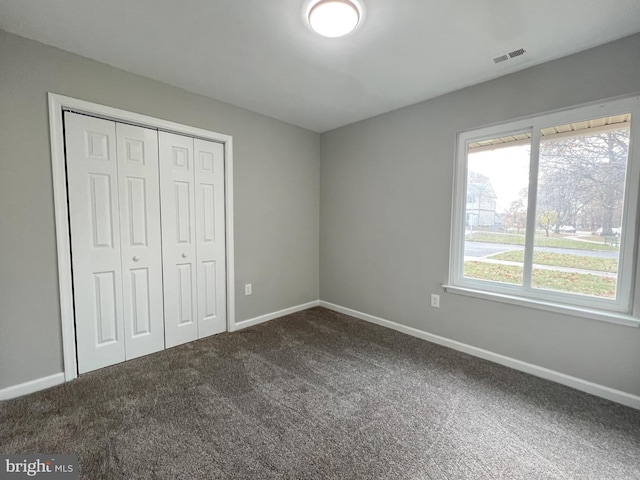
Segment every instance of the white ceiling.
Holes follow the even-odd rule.
[[[0,0],[0,29],[32,39],[191,91],[237,105],[318,132],[322,132],[601,44],[640,32],[640,0],[359,0],[364,9],[364,19],[354,33],[338,39],[322,38],[311,31],[304,18],[312,0]],[[526,49],[526,55],[495,65],[492,57],[522,47]]]

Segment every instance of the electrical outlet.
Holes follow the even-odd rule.
[[[251,295],[252,293],[252,284],[245,284],[245,296]]]
[[[431,294],[431,307],[438,308],[440,308],[440,295],[435,294]]]

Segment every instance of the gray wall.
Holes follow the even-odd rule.
[[[60,372],[63,368],[60,323],[47,99],[48,91],[231,135],[234,140],[235,267],[236,322],[319,299],[319,255],[318,239],[319,221],[319,135],[260,115],[132,74],[35,42],[0,31],[0,253],[0,389]],[[253,282],[253,296],[244,297],[243,284]]]
[[[320,294],[323,300],[627,392],[640,396],[640,329],[444,293],[440,287],[448,278],[454,151],[457,133],[463,130],[596,100],[640,91],[640,34],[622,40],[323,134],[321,140]],[[432,292],[441,294],[441,309],[429,308],[429,296]]]

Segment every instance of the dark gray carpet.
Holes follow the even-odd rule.
[[[81,478],[102,479],[494,479],[623,479],[640,478],[640,412],[584,393],[321,308],[314,308],[238,332],[216,336],[88,374],[70,383],[26,397],[0,403],[0,453],[79,453]]]

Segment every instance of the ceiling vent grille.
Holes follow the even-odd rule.
[[[527,51],[523,48],[519,48],[510,52],[499,55],[493,58],[493,62],[496,64],[501,63],[514,58],[517,57],[522,56]]]

